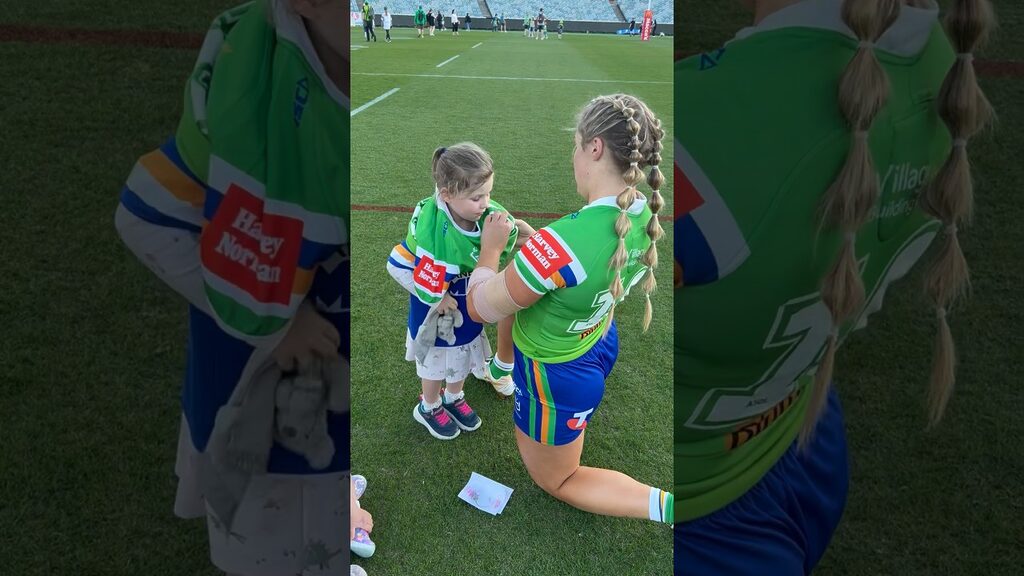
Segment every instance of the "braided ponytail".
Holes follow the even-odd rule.
[[[955,384],[955,347],[946,316],[953,303],[969,290],[969,271],[957,235],[959,225],[970,222],[973,203],[973,188],[967,151],[967,141],[986,126],[994,116],[991,105],[978,85],[973,62],[973,52],[983,45],[994,24],[994,15],[989,0],[955,0],[945,19],[946,30],[957,56],[942,85],[938,100],[938,112],[948,129],[953,140],[949,156],[922,194],[921,206],[926,213],[941,221],[944,226],[936,257],[926,274],[925,289],[936,310],[938,327],[931,372],[928,400],[929,425],[934,425],[941,419]]]
[[[657,265],[657,252],[655,244],[664,234],[656,214],[665,204],[659,191],[665,180],[658,166],[661,162],[662,140],[665,134],[660,122],[643,102],[631,95],[620,94],[595,98],[581,113],[577,130],[583,142],[599,136],[605,141],[606,149],[623,171],[622,176],[626,186],[615,198],[619,212],[614,227],[618,243],[608,264],[612,275],[609,293],[613,300],[605,328],[606,332],[610,327],[616,303],[626,294],[621,272],[629,263],[629,252],[626,246],[626,238],[632,227],[628,211],[638,196],[637,186],[646,179],[642,167],[652,166],[646,180],[653,191],[647,203],[653,214],[646,227],[646,232],[652,243],[640,260],[647,268],[643,283],[646,300],[643,327],[647,330],[654,314],[649,295],[655,288],[654,269]]]
[[[643,322],[644,332],[649,328],[653,315],[653,308],[650,297],[656,287],[656,281],[654,271],[658,263],[656,242],[662,237],[664,233],[659,221],[658,214],[665,203],[659,191],[664,182],[664,177],[660,170],[662,143],[665,133],[661,126],[661,121],[655,118],[651,132],[655,139],[653,151],[646,160],[651,167],[647,180],[647,184],[653,191],[648,199],[648,206],[652,213],[652,218],[648,221],[646,232],[651,241],[650,245],[643,255],[641,261],[647,268],[642,286],[645,298],[645,310]]]
[[[836,179],[825,194],[821,208],[822,226],[838,230],[842,235],[842,242],[837,259],[822,282],[821,297],[831,316],[832,329],[827,339],[824,355],[815,373],[809,404],[799,439],[801,447],[806,446],[826,403],[832,376],[840,326],[862,307],[864,300],[864,288],[855,253],[856,234],[867,219],[879,195],[879,186],[868,142],[869,131],[878,113],[887,101],[890,89],[889,80],[874,52],[874,44],[899,16],[901,0],[844,0],[842,7],[842,19],[861,42],[841,78],[838,92],[840,109],[852,131],[850,148],[845,162]]]

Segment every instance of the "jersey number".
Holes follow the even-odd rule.
[[[594,311],[590,317],[586,319],[576,320],[572,323],[568,331],[570,333],[580,333],[590,329],[601,321],[611,308],[613,300],[609,290],[605,290],[596,294],[592,304]]]
[[[823,351],[831,328],[831,316],[817,292],[788,301],[778,309],[775,320],[765,341],[764,349],[780,349],[777,358],[759,379],[751,385],[741,387],[712,389],[707,392],[687,423],[691,428],[711,429],[729,426],[755,417],[782,401],[788,396],[801,376],[808,373],[816,366]],[[935,234],[933,223],[921,228],[897,250],[870,294],[866,305],[853,325],[859,328],[865,324],[868,315],[880,309],[888,286],[905,275],[926,250]]]
[[[582,333],[596,326],[608,313],[613,303],[613,299],[609,289],[600,292],[595,295],[592,305],[594,310],[590,317],[583,319],[578,319],[573,322],[568,330],[569,333]],[[631,288],[637,284],[643,277],[646,270],[646,266],[641,266],[625,287],[623,298],[628,295]]]

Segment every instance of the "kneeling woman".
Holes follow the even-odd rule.
[[[605,383],[618,355],[618,338],[613,316],[614,307],[639,282],[647,298],[645,330],[651,319],[650,293],[655,285],[653,270],[657,263],[656,242],[663,233],[655,215],[664,203],[659,191],[664,179],[659,169],[664,132],[659,121],[644,103],[628,94],[595,98],[581,111],[575,135],[574,172],[578,192],[587,202],[585,207],[535,232],[520,225],[521,233],[531,236],[506,269],[497,273],[499,257],[514,222],[504,214],[490,214],[482,232],[480,258],[470,280],[468,311],[475,321],[493,323],[514,314],[516,404],[515,409],[516,439],[523,461],[534,481],[549,494],[575,507],[597,514],[645,518],[672,524],[672,494],[641,483],[617,471],[580,466],[585,427],[602,399]],[[645,166],[651,167],[647,182],[653,191],[649,200],[637,191]]]

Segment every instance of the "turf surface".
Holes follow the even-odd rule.
[[[487,385],[469,378],[466,397],[484,421],[482,428],[445,443],[434,439],[410,416],[420,388],[413,364],[403,361],[408,294],[385,273],[384,264],[393,245],[404,237],[409,214],[374,210],[353,211],[353,471],[368,476],[370,484],[362,505],[374,515],[376,555],[359,563],[372,573],[539,574],[597,573],[666,574],[671,571],[671,534],[665,527],[646,521],[599,517],[576,510],[548,496],[533,484],[519,459],[512,432],[511,401],[498,399]],[[572,140],[575,114],[591,97],[623,90],[645,99],[667,126],[665,158],[671,157],[672,121],[671,44],[605,36],[566,35],[564,39],[530,40],[513,31],[506,34],[484,31],[419,39],[408,29],[396,29],[393,43],[366,42],[354,31],[353,66],[353,109],[398,87],[397,91],[352,118],[353,204],[409,208],[433,191],[429,161],[435,147],[470,139],[491,152],[496,170],[493,198],[538,227],[581,206],[572,177]],[[649,333],[641,334],[642,299],[634,298],[617,309],[622,350],[603,402],[589,429],[582,463],[624,471],[651,485],[671,486],[671,292],[665,288],[654,295],[655,320]],[[504,513],[494,518],[456,499],[473,470],[516,489]],[[663,288],[671,284],[671,269],[663,265],[658,278]],[[662,263],[671,257],[670,241],[659,249]],[[671,170],[664,170],[671,188]],[[671,214],[671,200],[662,211]]]

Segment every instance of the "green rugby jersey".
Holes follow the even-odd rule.
[[[300,17],[279,4],[257,1],[229,10],[216,19],[208,32],[184,94],[184,110],[174,139],[136,163],[121,202],[137,215],[153,223],[186,229],[200,234],[203,278],[211,310],[223,329],[247,342],[277,338],[308,294],[323,263],[338,261],[348,240],[349,214],[348,187],[349,97],[329,81]]]
[[[535,304],[516,313],[513,331],[514,342],[524,355],[542,362],[553,363],[567,362],[581,356],[594,345],[604,332],[604,324],[613,302],[609,289],[612,277],[608,264],[619,240],[613,226],[620,211],[613,197],[605,197],[590,203],[579,211],[562,218],[536,232],[515,255],[513,263],[516,271],[530,289],[543,296]],[[645,228],[652,215],[644,196],[638,196],[628,210],[631,228],[625,239],[629,262],[622,271],[623,283],[627,290],[641,280],[647,268],[639,260],[650,244]]]
[[[838,232],[820,228],[819,209],[823,195],[844,163],[852,135],[838,108],[836,92],[841,75],[858,45],[841,23],[838,0],[801,3],[775,13],[719,50],[679,61],[675,73],[675,103],[678,122],[676,254],[683,272],[683,285],[675,295],[675,496],[681,503],[676,517],[686,521],[708,514],[735,500],[756,484],[791,445],[803,421],[807,388],[833,326],[819,295],[820,282],[834,262],[841,240]],[[889,100],[872,127],[869,142],[881,187],[878,204],[857,237],[856,248],[866,289],[866,307],[840,333],[864,326],[869,314],[879,309],[889,284],[907,273],[928,247],[939,226],[916,209],[920,189],[949,153],[949,134],[936,112],[936,96],[954,55],[937,21],[938,11],[905,7],[899,19],[880,40],[876,51],[893,85]]]

